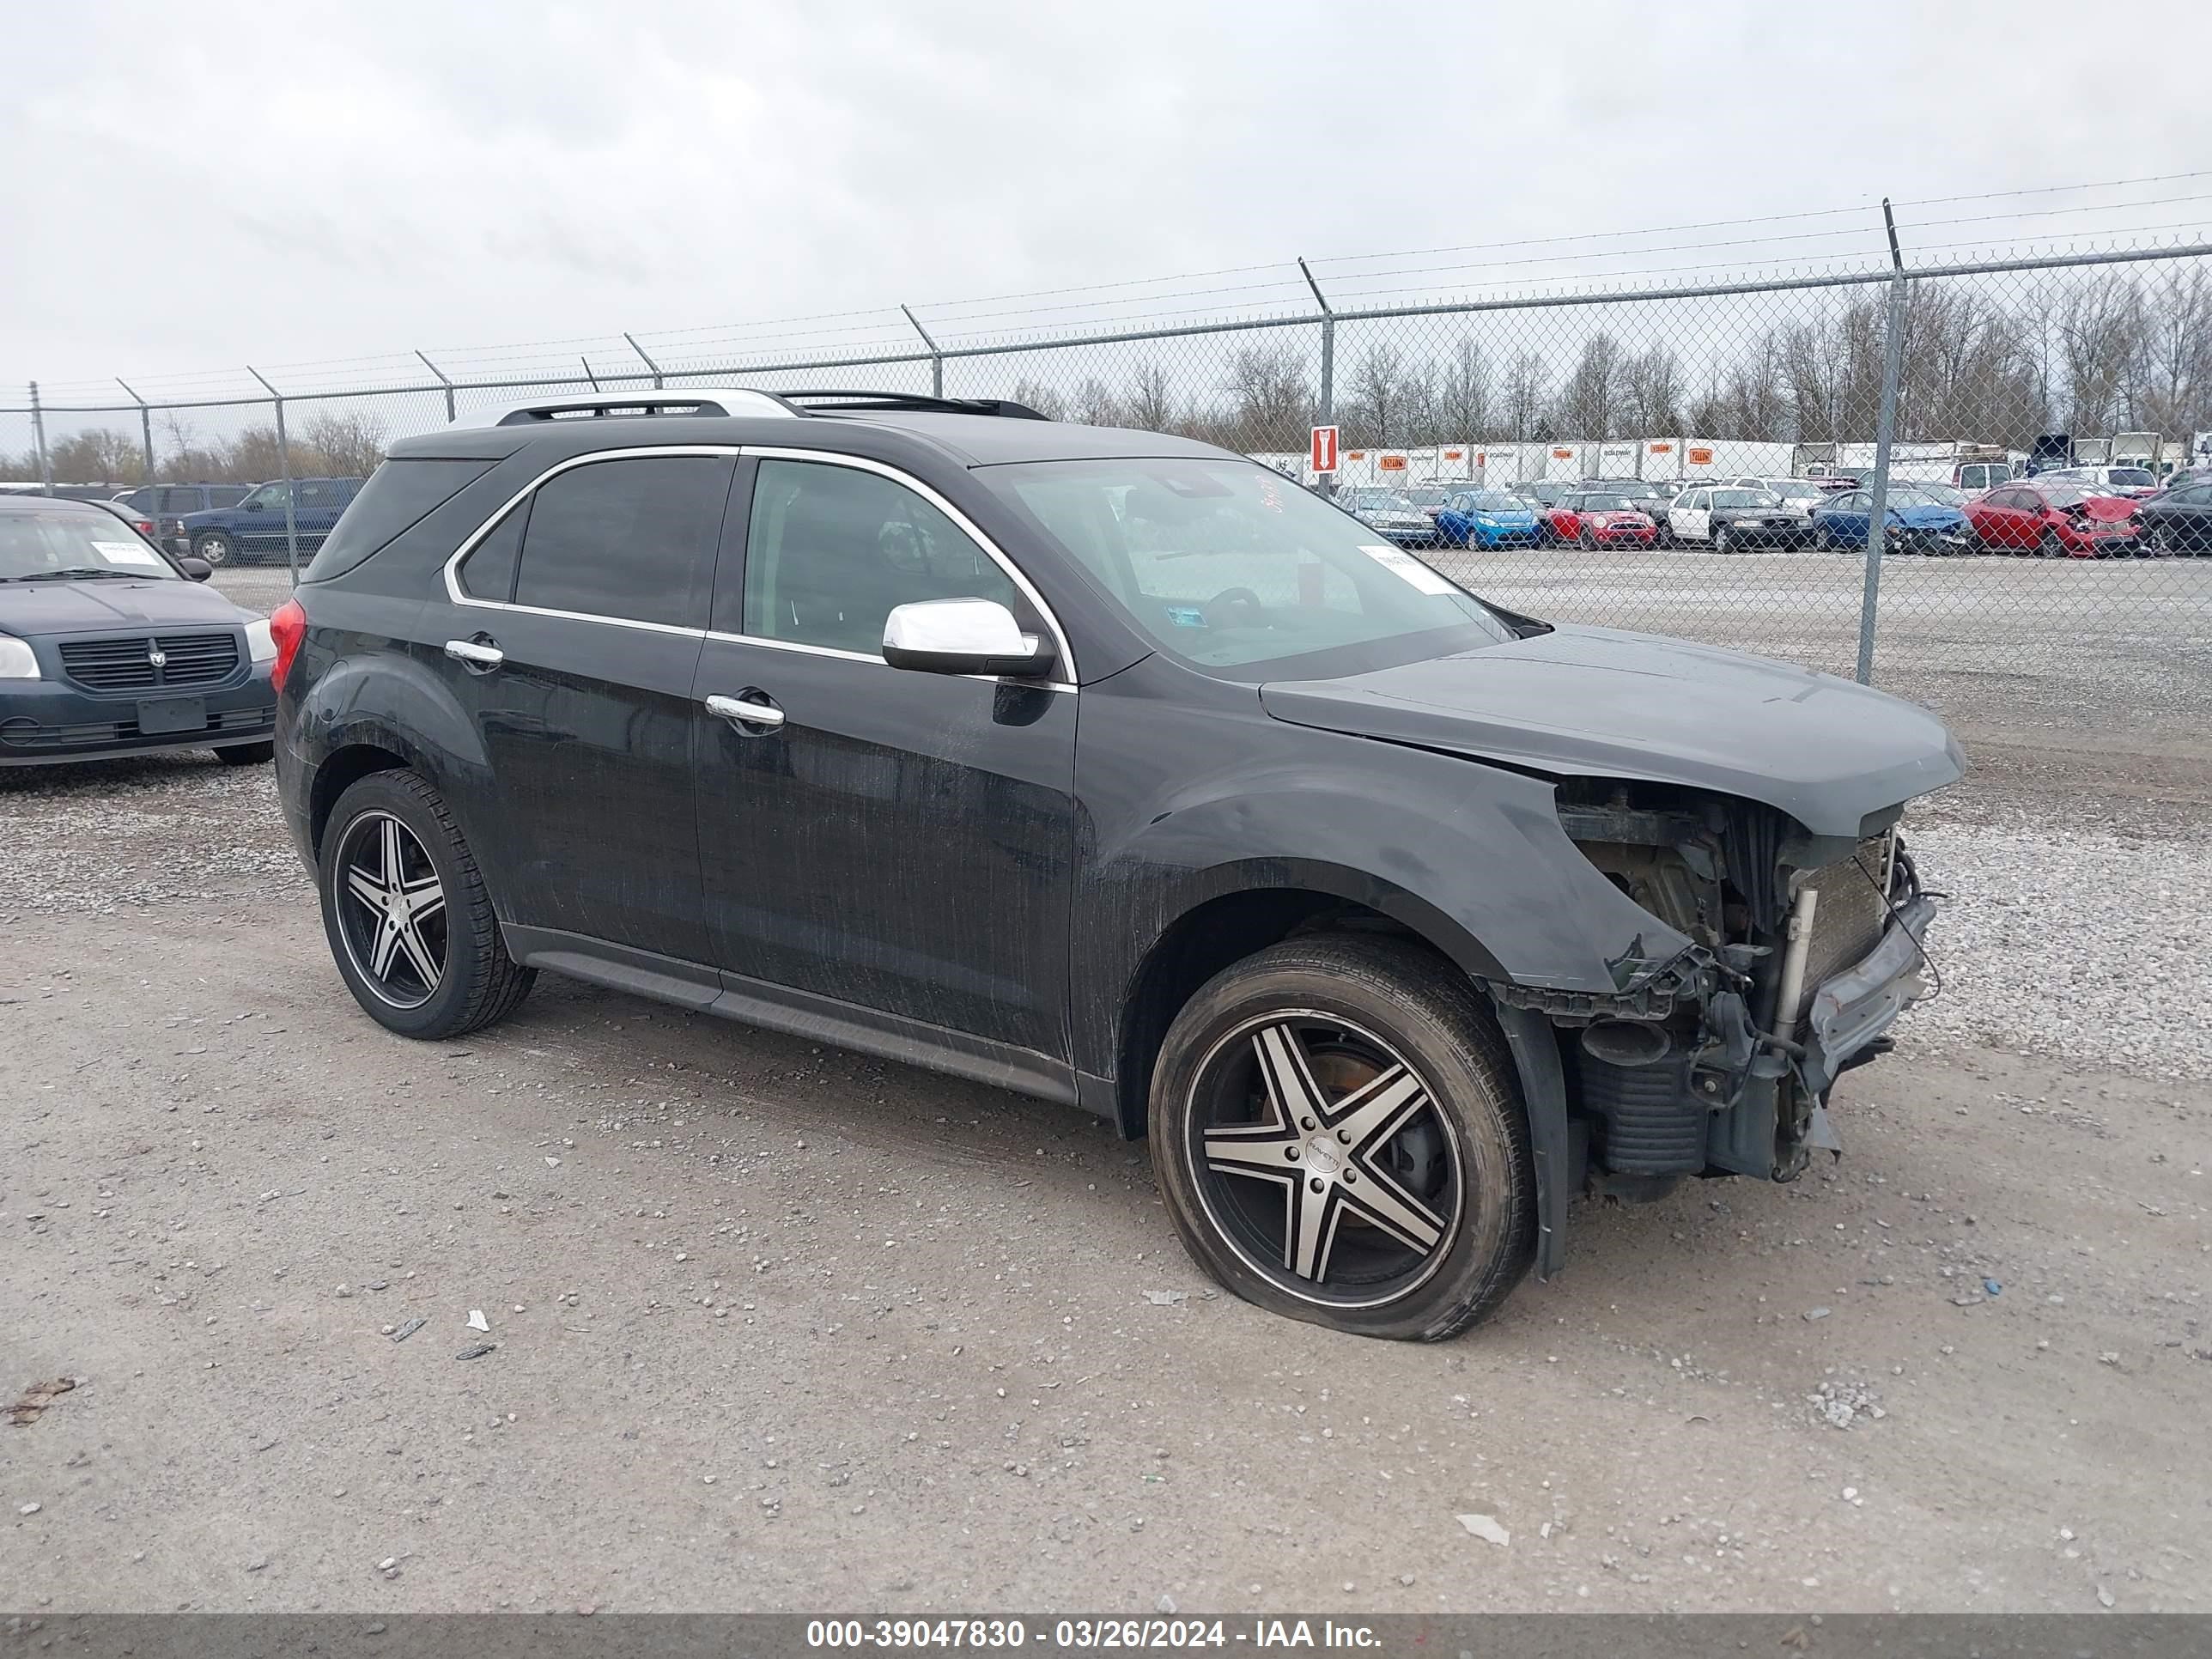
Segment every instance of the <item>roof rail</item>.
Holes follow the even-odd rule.
[[[530,402],[510,409],[496,422],[501,427],[569,418],[621,416],[796,416],[804,413],[774,393],[750,388],[687,387],[641,389],[569,396]]]
[[[819,406],[800,409],[803,413],[824,413],[886,411],[938,412],[1048,421],[1052,417],[1032,407],[1012,400],[988,398],[956,398],[870,389],[830,389],[780,390],[775,395],[790,404]]]

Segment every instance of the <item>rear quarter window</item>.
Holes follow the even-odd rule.
[[[385,460],[352,499],[303,576],[304,580],[325,580],[354,568],[495,465],[492,459],[423,458]]]

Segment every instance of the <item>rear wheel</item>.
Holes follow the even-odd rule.
[[[364,1010],[393,1032],[425,1040],[454,1036],[502,1018],[522,1000],[534,981],[534,971],[517,965],[507,953],[480,870],[441,797],[419,774],[390,769],[363,777],[343,792],[331,813],[320,847],[319,884],[327,939],[342,975]]]
[[[1466,978],[1421,947],[1386,939],[1325,937],[1285,942],[1230,967],[1206,985],[1179,1013],[1163,1043],[1151,1093],[1150,1128],[1161,1188],[1179,1235],[1197,1261],[1225,1287],[1261,1307],[1347,1333],[1401,1340],[1443,1340],[1493,1311],[1528,1269],[1534,1248],[1534,1177],[1514,1073],[1488,1009]]]

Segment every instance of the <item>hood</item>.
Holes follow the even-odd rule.
[[[1717,507],[1710,510],[1710,520],[1714,522],[1729,522],[1750,519],[1783,519],[1791,515],[1784,507],[1778,503],[1756,506]]]
[[[156,579],[126,582],[110,580],[0,584],[0,632],[22,636],[124,631],[144,628],[237,626],[250,617],[220,592],[191,580]]]
[[[1630,510],[1601,510],[1584,515],[1594,523],[1601,526],[1650,526],[1652,522],[1643,512]]]
[[[1785,812],[1817,835],[1856,836],[1865,817],[1948,784],[1964,775],[1965,760],[1945,727],[1924,708],[1853,683],[1779,662],[1672,639],[1602,629],[1563,626],[1552,632],[1468,653],[1328,681],[1267,682],[1260,693],[1267,713],[1288,723],[1414,744],[1556,774],[1669,782],[1759,801]]]

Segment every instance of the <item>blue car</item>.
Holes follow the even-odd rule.
[[[1434,520],[1438,541],[1445,545],[1465,548],[1492,548],[1511,545],[1536,546],[1539,540],[1539,520],[1529,499],[1503,489],[1465,489],[1451,494]]]
[[[1885,550],[1931,555],[1974,551],[1977,543],[1967,518],[1951,497],[1955,492],[1936,487],[1893,483],[1887,498]],[[1821,502],[1809,515],[1816,546],[1827,550],[1863,550],[1869,535],[1872,508],[1872,491],[1857,488]]]
[[[246,563],[259,559],[284,560],[288,556],[288,535],[295,537],[302,564],[320,547],[365,480],[360,478],[317,477],[260,484],[234,506],[185,514],[170,522],[173,528],[166,532],[171,550],[184,550],[213,566]],[[291,511],[288,533],[288,495]]]

